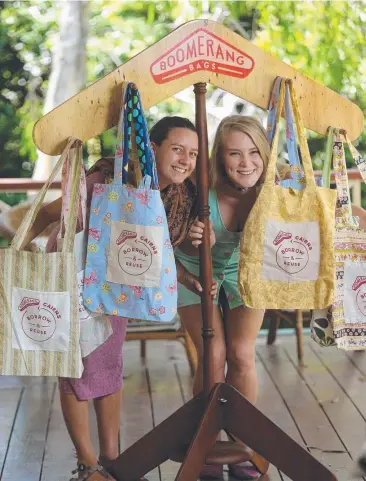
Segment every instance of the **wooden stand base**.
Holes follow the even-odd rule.
[[[118,457],[108,469],[117,481],[137,481],[144,475],[168,459],[177,460],[181,458],[181,453],[185,451],[185,458],[174,481],[196,481],[205,462],[224,464],[246,459],[252,461],[263,474],[268,470],[268,460],[291,479],[297,481],[319,480],[324,481],[336,481],[336,477],[307,451],[293,440],[264,415],[232,386],[225,383],[219,383],[214,386],[208,399],[201,393],[183,406]],[[235,457],[235,449],[227,449],[226,456],[223,448],[217,448],[216,438],[221,430],[225,430],[251,448],[243,448],[239,456]],[[211,453],[217,453],[215,460]]]

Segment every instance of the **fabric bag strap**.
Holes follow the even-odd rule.
[[[70,162],[70,149],[76,144],[81,144],[81,141],[73,137],[70,137],[65,149],[57,162],[49,178],[40,190],[18,229],[9,248],[19,251],[43,203],[46,194],[51,184],[59,171],[65,162]],[[70,215],[66,226],[65,237],[62,252],[64,253],[73,251],[73,247],[77,222],[80,187],[80,177],[81,169],[78,163],[82,162],[81,156],[77,156],[73,163],[73,169],[75,173],[72,176],[73,181],[70,191]]]
[[[78,220],[83,230],[85,229],[86,225],[87,196],[86,179],[85,170],[82,158],[82,146],[80,143],[75,145],[70,149],[69,156],[70,158],[68,162],[64,162],[62,170],[62,204],[60,228],[58,236],[60,238],[64,237],[65,233],[65,226],[67,225],[70,208],[70,196],[72,189],[72,184],[77,166],[80,168],[80,191],[78,213]],[[80,156],[81,160],[75,157]]]
[[[328,134],[326,146],[325,159],[323,164],[322,175],[322,186],[328,188],[330,188],[330,175],[332,163],[333,153],[334,128],[333,127],[329,127],[328,132]]]
[[[285,110],[286,132],[286,141],[289,160],[289,163],[291,167],[291,178],[297,180],[303,179],[302,169],[297,147],[296,134],[291,104],[290,92],[288,83],[286,81],[285,88]],[[276,120],[277,116],[279,96],[280,96],[281,81],[286,79],[278,76],[275,80],[270,100],[268,117],[267,122],[267,132],[268,140],[271,146],[274,137]],[[282,180],[281,185],[287,186]]]
[[[123,83],[122,88],[122,92],[121,111],[118,126],[117,141],[115,158],[114,181],[115,184],[126,184],[128,179],[128,170],[132,167],[133,157],[137,157],[138,161],[133,167],[136,169],[140,168],[141,173],[140,178],[146,175],[150,176],[152,180],[151,183],[152,188],[159,189],[155,157],[149,140],[146,121],[142,107],[139,91],[133,83]]]
[[[350,150],[352,156],[361,174],[363,181],[366,182],[366,168],[365,161],[350,141],[345,131],[338,129],[334,129],[333,156],[333,168],[335,173],[335,177],[337,192],[337,198],[336,219],[338,223],[344,223],[350,225],[355,225],[354,217],[352,215],[348,177],[344,147],[344,141],[346,142]]]
[[[364,182],[366,183],[366,158],[360,155],[360,154],[351,142],[348,136],[346,131],[342,130],[340,131],[342,136],[343,135],[346,140],[348,146],[351,154]]]
[[[337,195],[336,214],[336,218],[346,223],[352,223],[351,217],[352,215],[351,211],[349,186],[348,179],[343,142],[340,135],[339,129],[334,129],[333,150],[333,168],[335,176]]]
[[[284,106],[286,84],[288,84],[290,93],[290,97],[293,109],[298,138],[305,180],[305,188],[315,188],[316,186],[312,164],[310,155],[305,135],[305,131],[299,111],[295,92],[292,80],[288,79],[281,79],[280,92],[275,123],[275,133],[272,144],[271,149],[267,172],[264,184],[272,187],[275,181],[277,157],[278,153],[279,128],[280,114]]]

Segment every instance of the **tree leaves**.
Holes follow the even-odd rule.
[[[314,2],[233,1],[191,0],[163,2],[137,0],[120,2],[113,0],[104,0],[99,2],[91,2],[87,58],[88,84],[108,73],[166,35],[184,21],[204,16],[221,21],[227,26],[311,77],[354,101],[366,114],[366,23],[363,3],[354,0]],[[41,116],[43,99],[49,77],[53,38],[57,34],[58,2],[31,0],[27,1],[0,2],[0,176],[27,176],[31,173],[22,167],[35,158],[35,148],[32,142],[31,132],[34,121]],[[175,100],[166,102],[149,115],[152,121],[171,112],[185,113],[187,106],[182,102]],[[317,168],[321,167],[324,139],[312,134],[308,137],[310,150]],[[358,150],[366,152],[366,132],[358,141]],[[103,145],[112,147],[111,133],[105,133]]]

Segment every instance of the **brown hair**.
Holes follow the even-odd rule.
[[[220,123],[217,129],[215,136],[211,155],[210,168],[210,187],[215,188],[219,178],[223,177],[225,173],[222,161],[222,149],[224,136],[231,131],[239,131],[249,136],[258,149],[264,165],[263,177],[268,164],[270,149],[265,130],[258,120],[250,116],[233,115],[224,118]]]

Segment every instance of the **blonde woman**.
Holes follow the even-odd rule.
[[[213,275],[218,284],[219,295],[215,299],[213,324],[215,329],[214,346],[214,362],[215,382],[226,381],[235,387],[248,399],[254,403],[257,396],[257,379],[255,363],[255,344],[257,335],[263,320],[264,311],[246,308],[240,297],[237,285],[240,237],[249,213],[256,199],[257,193],[266,169],[270,150],[265,130],[255,118],[244,116],[232,116],[224,118],[217,129],[212,151],[209,196],[210,216],[214,233],[211,237],[212,251]],[[178,299],[179,314],[194,343],[198,353],[199,365],[194,382],[194,396],[202,390],[202,340],[201,333],[202,323],[200,298],[180,284]],[[189,230],[188,240],[176,250],[176,257],[192,274],[199,275],[199,261],[196,248],[201,242],[204,225],[197,220]],[[261,475],[249,462],[229,466],[230,474],[238,479],[249,480],[256,479]],[[206,465],[201,475],[201,479],[222,479],[223,466]],[[228,371],[225,377],[225,365]]]

